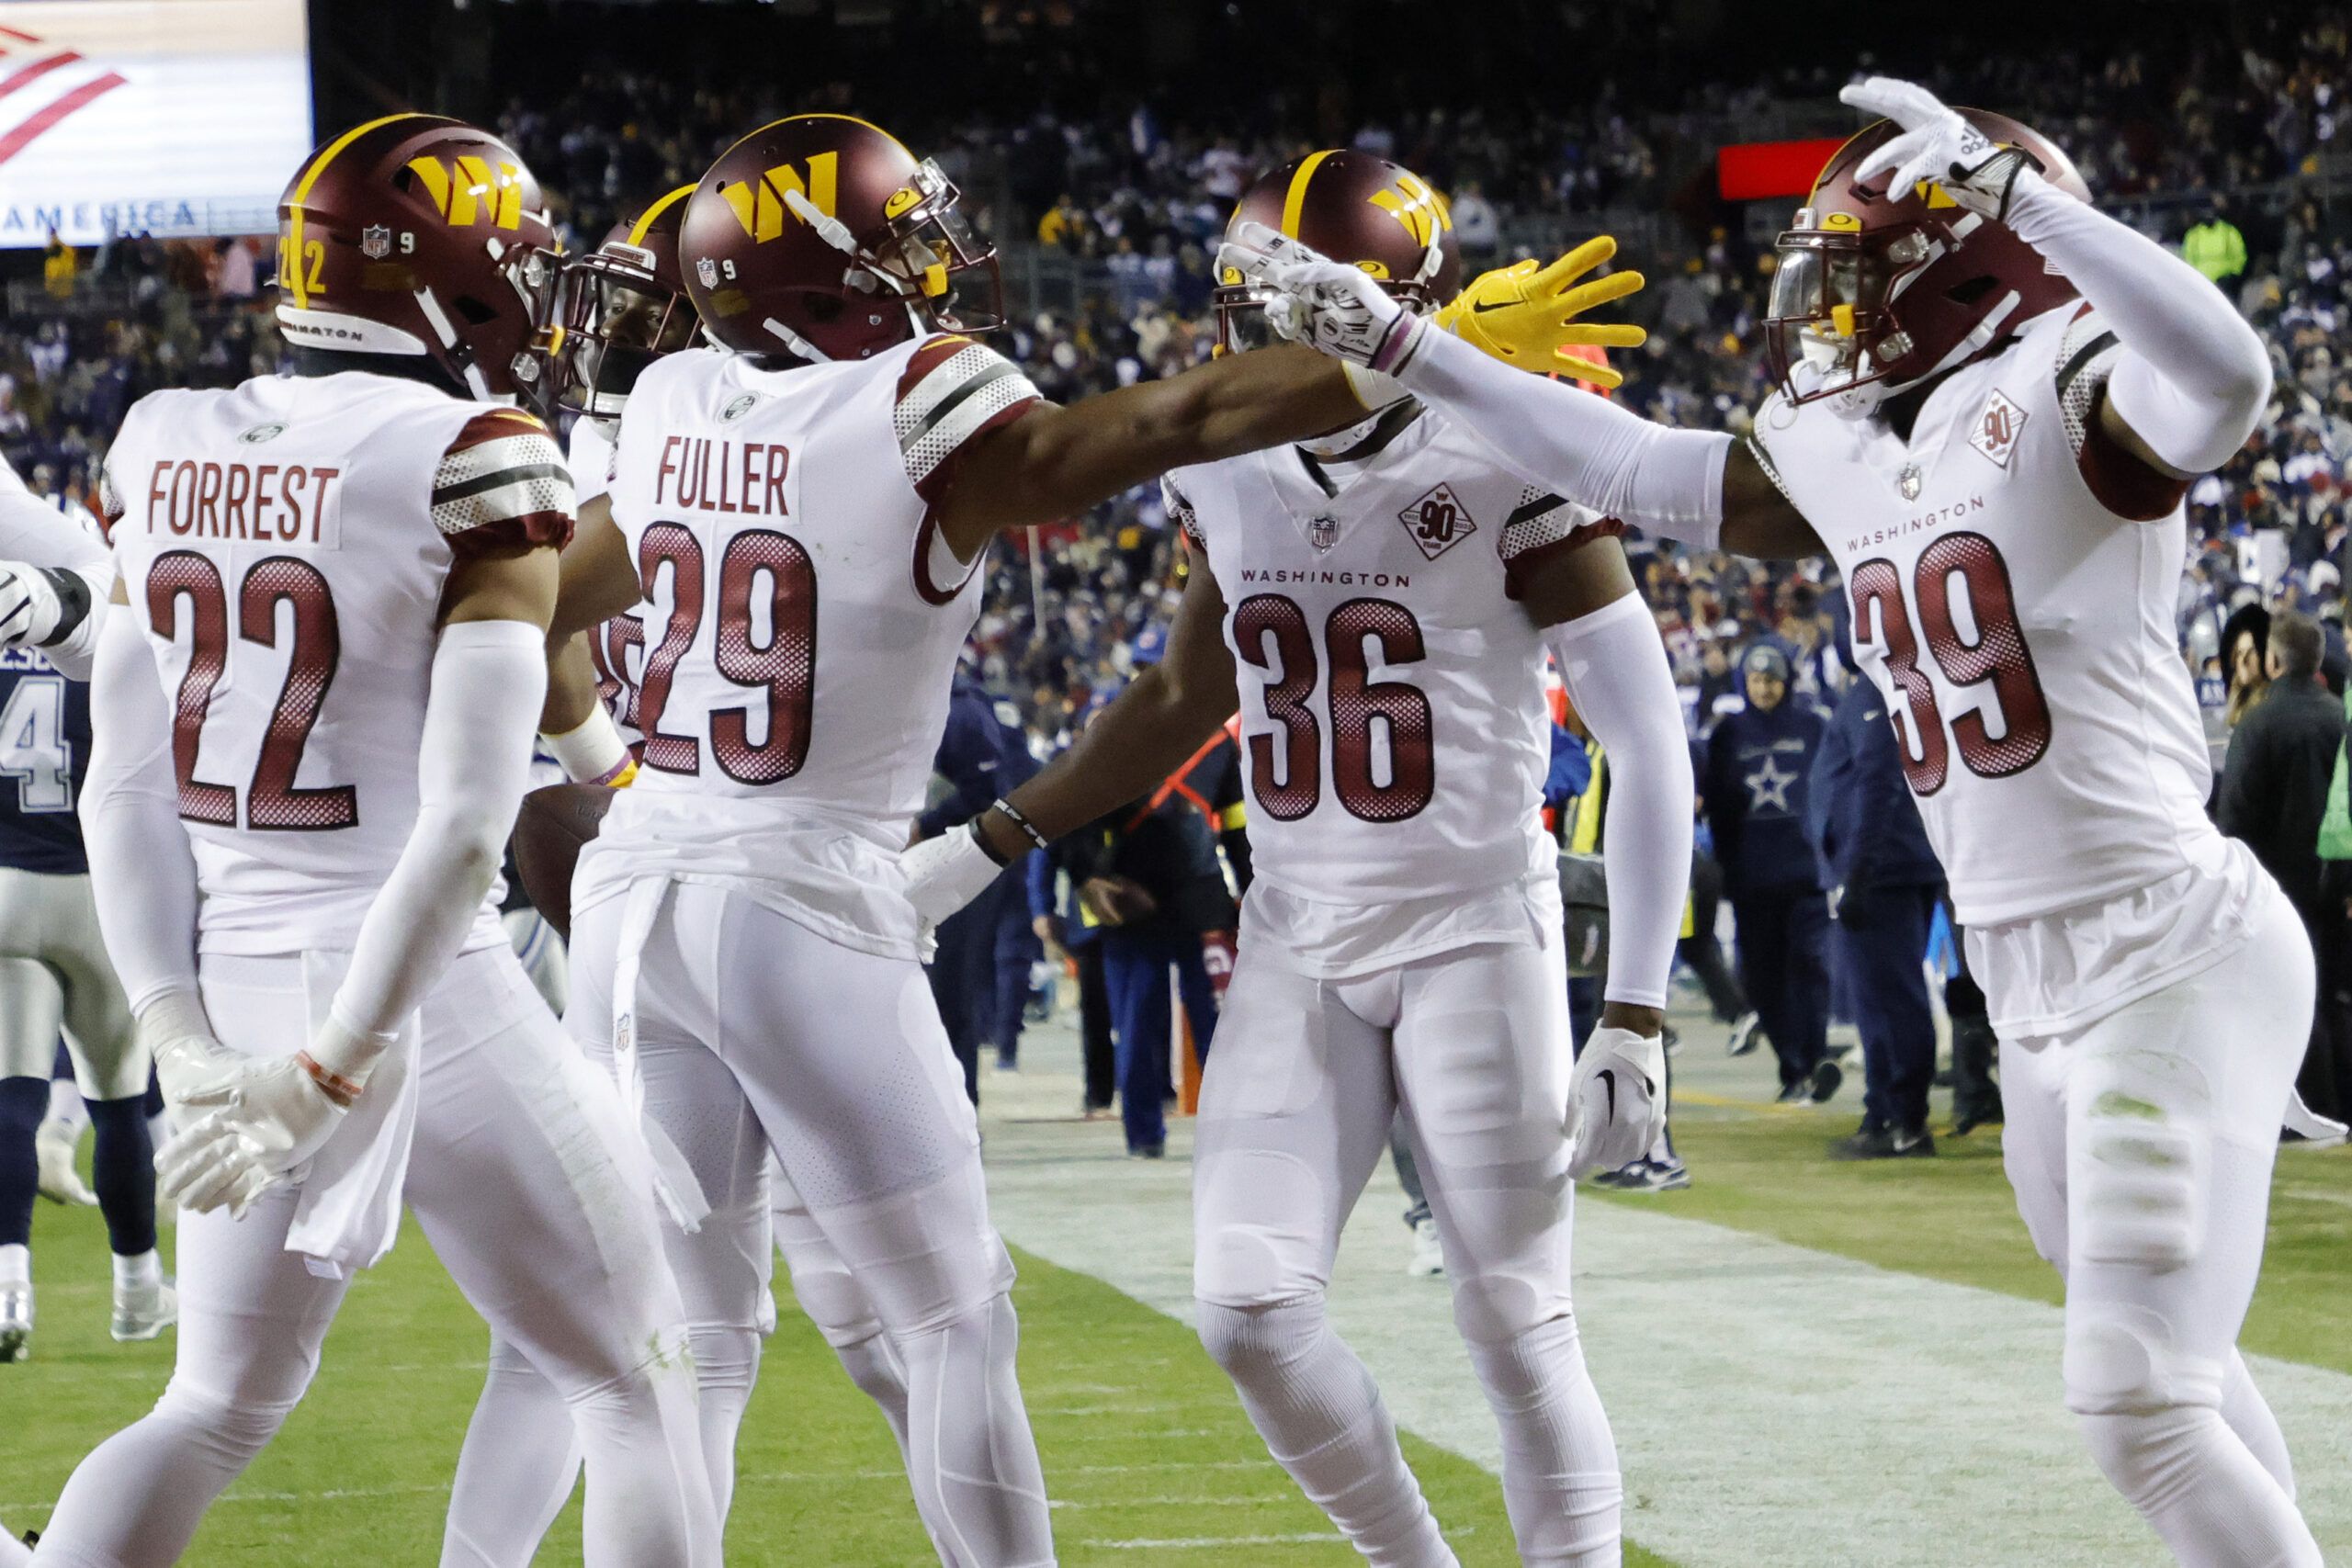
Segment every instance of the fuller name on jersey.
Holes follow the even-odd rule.
[[[1348,972],[1492,938],[1497,921],[1528,930],[1526,895],[1557,902],[1552,850],[1540,829],[1541,792],[1550,756],[1544,636],[1516,600],[1527,571],[1548,553],[1578,545],[1618,525],[1496,469],[1481,450],[1432,411],[1415,411],[1368,459],[1329,466],[1292,446],[1176,470],[1164,482],[1170,512],[1217,577],[1242,696],[1242,751],[1251,797],[1252,919],[1293,963],[1322,974]]]
[[[644,739],[640,772],[581,866],[575,910],[651,874],[722,883],[862,951],[912,953],[916,929],[896,859],[924,798],[958,655],[978,613],[981,563],[955,560],[933,514],[967,442],[1034,407],[1039,393],[1011,362],[970,338],[933,334],[865,359],[770,370],[721,350],[683,350],[646,369],[621,418],[610,491],[612,513],[640,571],[643,653],[635,718]]]
[[[461,557],[515,553],[568,539],[572,525],[571,490],[554,438],[536,418],[514,409],[461,399],[414,380],[349,371],[323,378],[257,378],[232,389],[158,391],[133,406],[107,458],[105,510],[130,608],[146,633],[172,709],[180,815],[193,842],[202,898],[199,945],[204,951],[257,953],[347,947],[410,836],[418,807],[417,756],[447,578]],[[494,889],[467,950],[502,942]]]

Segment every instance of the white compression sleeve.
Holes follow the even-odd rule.
[[[1408,359],[1393,372],[1404,387],[1442,410],[1461,432],[1487,448],[1499,465],[1537,485],[1655,535],[1707,548],[1716,547],[1723,523],[1723,475],[1733,439],[1727,434],[1660,426],[1590,392],[1515,368],[1433,326],[1424,326]]]
[[[1611,780],[1604,824],[1610,942],[1604,999],[1641,1007],[1664,1007],[1689,885],[1692,857],[1694,780],[1679,700],[1661,638],[1645,601],[1634,592],[1583,616],[1549,627],[1544,636],[1561,671],[1569,700],[1605,753]]]
[[[135,615],[119,612],[107,616],[97,653],[91,694],[93,750],[80,810],[101,935],[135,1014],[174,992],[193,1000],[197,991],[196,948],[198,897],[194,856],[179,817],[171,714],[155,664]]]
[[[2270,394],[2272,368],[2263,342],[2218,287],[2150,239],[2059,189],[2030,169],[2018,174],[2006,220],[2012,230],[2064,274],[2111,326],[2124,351],[2107,385],[2115,410],[2156,455],[2183,473],[2203,473],[2224,463],[2251,433]]]
[[[0,488],[0,560],[19,561],[43,570],[73,574],[86,587],[85,612],[75,616],[74,625],[40,649],[51,664],[73,680],[91,680],[101,623],[115,578],[114,561],[107,549],[51,506],[22,490]]]
[[[455,623],[442,631],[432,671],[419,757],[420,808],[406,846],[362,922],[347,974],[332,1004],[333,1021],[354,1034],[387,1043],[457,953],[501,864],[503,846],[528,782],[533,739],[546,685],[545,631],[520,620]]]

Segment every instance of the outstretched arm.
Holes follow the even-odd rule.
[[[1364,417],[1367,411],[1339,366],[1304,348],[1285,345],[1223,356],[1169,378],[1146,382],[1062,407],[1040,403],[1024,415],[974,437],[961,450],[952,486],[935,507],[946,541],[960,560],[969,561],[1001,529],[1056,520],[1076,513],[1175,468],[1202,463],[1339,429]]]
[[[1197,556],[1161,663],[1148,668],[1089,724],[1071,747],[1007,797],[1014,814],[994,806],[973,819],[968,828],[918,845],[907,854],[911,897],[926,919],[940,920],[977,895],[1005,864],[1150,792],[1184,763],[1235,710],[1238,703],[1232,658],[1221,637],[1225,601],[1204,558]]]

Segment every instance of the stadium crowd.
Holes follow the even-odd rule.
[[[1332,135],[1424,170],[1445,189],[1474,264],[1503,259],[1521,242],[1589,232],[1645,209],[1675,217],[1623,258],[1650,276],[1633,310],[1652,331],[1646,346],[1620,356],[1624,399],[1668,423],[1742,430],[1770,388],[1758,333],[1772,276],[1771,230],[1692,192],[1692,157],[1735,124],[1805,135],[1846,125],[1828,75],[1787,73],[1741,85],[1603,83],[1521,115],[1477,107],[1351,118],[1331,104],[1275,101],[1266,121],[1242,136],[1166,118],[1150,106],[1079,116],[1049,109],[913,130],[977,197],[1007,251],[1068,264],[1068,300],[1034,301],[1003,336],[1046,396],[1066,401],[1184,368],[1211,352],[1210,257],[1231,204],[1251,175]],[[2278,370],[2273,410],[2246,446],[2189,495],[2192,550],[2178,607],[2180,633],[2218,735],[2252,689],[2232,676],[2227,618],[2252,604],[2313,615],[2342,664],[2346,463],[2352,462],[2352,205],[2345,201],[2341,89],[2352,40],[2345,9],[2328,8],[2266,51],[2193,41],[2156,61],[2135,51],[2091,63],[2064,51],[1982,59],[1937,83],[1955,98],[2011,106],[2066,144],[2099,197],[2189,255],[2263,333]],[[50,271],[47,288],[19,287],[0,345],[0,453],[35,490],[95,511],[97,463],[124,409],[159,385],[226,385],[277,366],[286,351],[254,287],[266,268],[259,242],[168,243],[132,235]],[[1033,754],[1065,744],[1080,716],[1159,654],[1184,567],[1155,486],[1000,551],[971,651],[977,681],[1017,714]],[[667,75],[590,70],[567,95],[508,110],[500,126],[560,195],[568,244],[591,247],[619,212],[690,176],[741,125],[837,98],[683,90]],[[1683,686],[1694,739],[1750,701],[1751,649],[1770,647],[1796,708],[1830,713],[1843,686],[1834,572],[1637,545],[1636,563]],[[1016,28],[999,44],[1025,50],[1037,40]]]

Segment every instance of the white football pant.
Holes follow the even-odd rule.
[[[118,1100],[145,1095],[149,1081],[149,1055],[138,1042],[129,1006],[100,938],[89,876],[35,873],[0,866],[0,1076],[50,1078],[62,1026],[81,1094],[96,1101]]]
[[[1373,1564],[1445,1568],[1456,1563],[1402,1457],[1394,1425],[1365,1367],[1327,1325],[1324,1299],[1342,1228],[1401,1111],[1443,1247],[1456,1323],[1502,1430],[1506,1504],[1524,1563],[1596,1568],[1620,1562],[1621,1481],[1613,1438],[1583,1358],[1570,1301],[1571,1188],[1566,1128],[1572,1061],[1564,957],[1556,932],[1545,947],[1479,945],[1345,981],[1307,979],[1244,941],[1205,1074],[1194,1150],[1195,1284],[1202,1342],[1228,1374],[1273,1455]]]
[[[703,1382],[705,1449],[724,1512],[735,1433],[772,1318],[770,1152],[803,1205],[787,1211],[780,1236],[802,1302],[836,1348],[873,1340],[865,1320],[879,1320],[903,1370],[909,1471],[922,1518],[956,1568],[1030,1568],[1055,1561],[1041,1468],[1016,1380],[1012,1262],[988,1217],[977,1120],[920,964],[847,949],[747,898],[720,888],[683,883],[668,888],[642,952],[637,990],[638,1058],[647,1110],[692,1167],[711,1210],[695,1235],[666,1232]],[[575,916],[570,1027],[593,1051],[606,1050],[625,898],[610,898]],[[797,1213],[831,1246],[827,1259],[809,1252]],[[851,1368],[863,1387],[873,1373]]]
[[[600,1568],[705,1568],[718,1562],[718,1534],[696,1434],[694,1390],[678,1295],[662,1257],[648,1162],[610,1079],[586,1063],[549,1015],[509,950],[500,946],[457,958],[422,1006],[418,1101],[405,1197],[442,1262],[477,1309],[560,1392],[587,1452],[586,1562]],[[349,1280],[318,1277],[283,1246],[300,1191],[281,1185],[235,1221],[224,1211],[182,1216],[178,1246],[180,1319],[175,1375],[152,1413],[96,1448],[70,1479],[36,1556],[44,1568],[158,1568],[179,1560],[208,1507],[270,1439],[306,1389]],[[290,1054],[309,1043],[301,959],[207,955],[199,962],[204,1002],[224,1044],[257,1055]]]
[[[2305,929],[2282,895],[2258,894],[2251,941],[2228,959],[2069,1034],[2001,1041],[2005,1165],[2035,1247],[2066,1281],[2064,1387],[2101,1470],[2189,1568],[2317,1568],[2322,1555],[2293,1503],[2294,1479],[2279,1428],[2234,1347],[2259,1271],[2281,1114],[2306,1046],[2314,1000],[2314,964]]]

